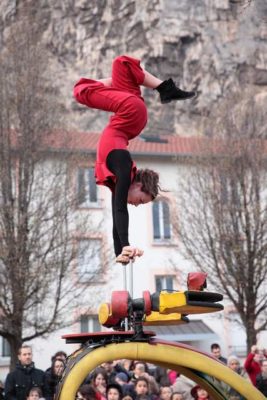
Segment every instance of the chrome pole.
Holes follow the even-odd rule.
[[[127,264],[123,264],[123,287],[126,292],[127,290]],[[129,327],[128,322],[128,318],[126,317],[124,321],[125,323],[125,331],[128,331]]]
[[[129,292],[131,297],[133,298],[133,261],[134,263],[133,259],[130,259],[129,270]]]

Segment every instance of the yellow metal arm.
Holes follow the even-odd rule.
[[[204,292],[185,291],[179,292],[171,292],[161,291],[159,295],[159,312],[163,314],[175,313],[188,314],[195,314],[208,313],[220,311],[224,308],[220,303],[217,303],[217,298],[219,299],[216,293]]]
[[[163,326],[170,325],[179,325],[184,324],[189,322],[189,320],[185,317],[178,313],[170,313],[165,315],[161,314],[158,312],[153,312],[148,316],[146,316],[143,325],[155,326],[160,325],[165,325]]]
[[[205,374],[201,377],[197,374],[201,372],[210,376],[229,385],[241,394],[246,400],[264,400],[265,396],[261,393],[249,382],[218,361],[209,356],[189,347],[173,343],[161,343],[160,341],[152,339],[149,343],[143,342],[114,343],[104,346],[93,348],[85,348],[78,352],[70,359],[61,384],[61,389],[55,400],[74,400],[79,387],[90,372],[102,363],[119,359],[141,360],[157,364],[164,365],[168,368],[175,369],[202,385],[212,394],[214,400],[228,400],[221,390],[215,384],[212,387],[211,383],[205,380]]]

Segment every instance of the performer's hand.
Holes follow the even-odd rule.
[[[144,251],[135,247],[129,246],[124,246],[122,250],[122,251],[121,255],[126,256],[132,259],[134,259],[137,255],[137,257],[141,257],[143,255]]]
[[[144,254],[143,250],[130,246],[124,246],[120,255],[118,257],[117,255],[116,262],[118,262],[123,264],[127,264],[131,261],[129,260],[135,261],[135,257],[140,257]]]
[[[125,256],[121,254],[116,257],[116,262],[118,263],[125,264],[125,265],[129,263],[130,262],[130,258],[127,256]]]

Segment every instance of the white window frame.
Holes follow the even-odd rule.
[[[155,287],[156,291],[167,290],[171,291],[175,289],[174,288],[175,275],[171,274],[163,275],[163,274],[161,275],[156,275],[154,276],[155,280]],[[170,279],[171,277],[171,287],[168,287],[168,283],[167,280]],[[157,288],[157,280],[160,280],[160,284],[161,288]]]
[[[11,354],[10,347],[8,341],[3,337],[2,336],[1,351],[1,357],[10,358]]]
[[[78,167],[77,172],[77,192],[76,190],[77,196],[77,204],[79,208],[96,208],[100,206],[98,188],[95,181],[94,174],[94,167]],[[95,195],[95,199],[92,200],[91,197]],[[84,196],[84,200],[80,199]],[[81,186],[83,182],[83,187]]]
[[[171,242],[172,238],[172,229],[170,219],[170,211],[169,202],[163,199],[161,199],[152,203],[152,209],[153,231],[153,239],[154,243]],[[155,217],[155,207],[157,207],[158,205],[158,215],[157,215],[159,227],[158,225],[159,234],[159,237],[155,237],[155,222],[156,224]],[[164,206],[166,206],[167,207],[168,219],[165,223],[164,218]],[[170,232],[166,236],[165,232],[166,230]],[[165,225],[166,222],[166,227]]]
[[[101,324],[100,324],[98,319],[98,315],[88,315],[84,314],[80,316],[80,332],[82,333],[91,332],[89,333],[100,332],[101,330]]]
[[[77,267],[78,283],[88,283],[88,281],[95,283],[99,283],[103,281],[102,274],[102,252],[103,242],[101,238],[80,238],[77,243]]]

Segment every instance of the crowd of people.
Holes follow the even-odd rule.
[[[28,345],[23,345],[18,352],[18,358],[15,369],[10,372],[7,376],[5,382],[2,395],[0,395],[0,400],[53,400],[56,390],[57,385],[63,373],[66,364],[67,354],[62,351],[57,352],[51,359],[51,366],[46,371],[36,368],[33,361],[32,348]]]
[[[76,395],[76,400],[212,400],[207,391],[186,377],[172,370],[168,370],[139,360],[132,361],[124,359],[110,362],[106,362],[90,373],[79,389]],[[19,349],[17,367],[7,375],[3,389],[0,393],[0,400],[54,400],[58,383],[62,376],[67,360],[67,353],[60,351],[53,355],[50,367],[45,371],[36,368],[33,362],[31,346],[24,345]],[[227,359],[222,356],[220,345],[215,343],[211,345],[211,352],[213,356],[226,365],[238,374],[247,379],[267,397],[267,355],[265,351],[260,349],[254,344],[242,367],[238,356],[232,355]],[[222,388],[226,393],[229,400],[246,400],[232,388],[222,383]]]

